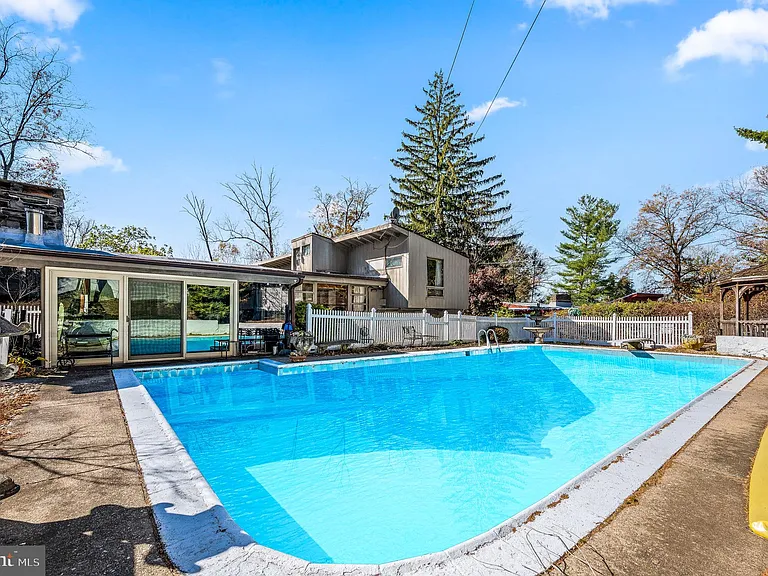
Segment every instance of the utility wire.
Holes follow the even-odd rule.
[[[495,102],[520,54],[525,44],[546,4],[547,0],[543,0],[541,5],[525,36],[506,73],[497,91],[489,105],[475,133],[478,134],[483,125]]]
[[[447,78],[446,83],[450,82],[451,75],[455,65],[460,49],[462,45],[465,34],[471,15],[475,2],[475,0],[472,0],[472,2],[459,40]]]

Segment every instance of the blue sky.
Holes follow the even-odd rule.
[[[57,43],[71,60],[77,92],[91,104],[84,117],[92,126],[96,160],[64,158],[61,165],[72,188],[85,195],[87,215],[110,226],[141,225],[181,255],[196,236],[192,220],[180,211],[184,195],[192,191],[207,199],[218,216],[231,211],[219,185],[255,163],[278,171],[284,240],[307,232],[314,185],[332,192],[343,185],[343,175],[379,186],[368,224],[377,225],[391,208],[388,188],[392,157],[415,104],[423,102],[422,89],[437,68],[449,68],[470,0],[201,1],[0,0],[0,17],[21,18],[36,37]],[[482,128],[487,137],[477,152],[497,157],[491,169],[504,175],[525,239],[551,256],[558,241],[562,211],[586,192],[618,202],[623,221],[632,219],[640,202],[665,183],[679,189],[737,176],[768,160],[768,151],[751,150],[733,133],[733,125],[768,128],[768,3],[764,0],[550,0],[500,95],[515,105],[493,111]],[[538,7],[538,0],[477,0],[452,79],[468,110],[490,100]]]

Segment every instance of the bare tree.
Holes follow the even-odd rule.
[[[2,266],[0,269],[0,299],[6,300],[15,306],[22,302],[33,300],[39,300],[40,296],[40,269],[16,267],[12,266]]]
[[[676,302],[692,294],[696,288],[704,240],[721,226],[718,207],[713,203],[711,191],[705,188],[694,188],[678,193],[668,187],[663,187],[641,205],[638,215],[625,232],[620,235],[619,244],[629,258],[624,270],[644,273],[650,283],[656,287],[669,289]]]
[[[279,182],[273,167],[266,176],[262,168],[252,164],[252,174],[245,172],[238,176],[234,182],[221,184],[228,191],[224,196],[238,207],[243,219],[239,221],[227,216],[217,224],[221,237],[217,240],[226,243],[245,241],[251,244],[257,258],[270,258],[276,255],[279,231],[282,225],[282,215],[275,204]]]
[[[80,119],[78,112],[87,107],[86,103],[74,94],[70,81],[71,70],[65,59],[59,57],[58,49],[42,50],[24,40],[24,34],[18,30],[16,24],[5,25],[0,22],[0,172],[5,179],[12,178],[24,162],[30,160],[30,152],[63,149],[75,149],[88,155],[87,140],[89,129]]]
[[[359,230],[362,224],[370,215],[369,211],[372,197],[379,188],[366,183],[362,185],[358,182],[345,177],[348,186],[334,194],[328,193],[323,193],[319,187],[314,188],[314,198],[318,203],[313,210],[311,216],[315,232],[332,238]]]
[[[724,206],[726,214],[724,221],[724,226],[732,235],[738,249],[748,260],[756,264],[768,261],[768,166],[764,166],[755,169],[746,176],[724,182],[719,186],[719,197],[715,200]]]
[[[193,191],[184,197],[185,203],[183,207],[183,211],[192,217],[196,222],[198,229],[198,234],[205,246],[208,257],[211,261],[215,260],[211,244],[214,240],[209,224],[211,213],[211,209],[206,204],[205,200],[196,196]]]

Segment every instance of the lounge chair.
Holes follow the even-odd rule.
[[[429,335],[418,332],[414,326],[403,326],[403,346],[416,346],[416,342],[420,342],[420,345],[425,346],[425,341],[435,340],[436,336]]]
[[[627,339],[620,342],[620,347],[628,350],[632,349],[636,349],[643,350],[649,349],[653,350],[656,346],[655,340],[648,338],[635,338],[633,339]]]

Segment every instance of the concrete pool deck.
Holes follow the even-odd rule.
[[[6,443],[0,453],[0,468],[22,485],[22,492],[0,503],[0,544],[47,544],[50,574],[171,574],[159,545],[141,478],[109,371],[76,371],[59,385],[44,385],[39,399],[13,423],[19,437]],[[757,377],[668,464],[656,483],[636,495],[639,504],[621,509],[599,530],[593,533],[581,551],[596,569],[595,559],[602,554],[615,574],[760,574],[768,565],[768,542],[750,533],[746,525],[746,498],[743,483],[734,478],[744,478],[761,435],[753,430],[768,425],[768,372]],[[474,562],[471,571],[457,569],[455,564],[434,567],[434,574],[493,574],[508,573],[496,566]],[[583,565],[575,557],[568,561],[567,574],[600,574]],[[700,481],[685,480],[686,474]]]

